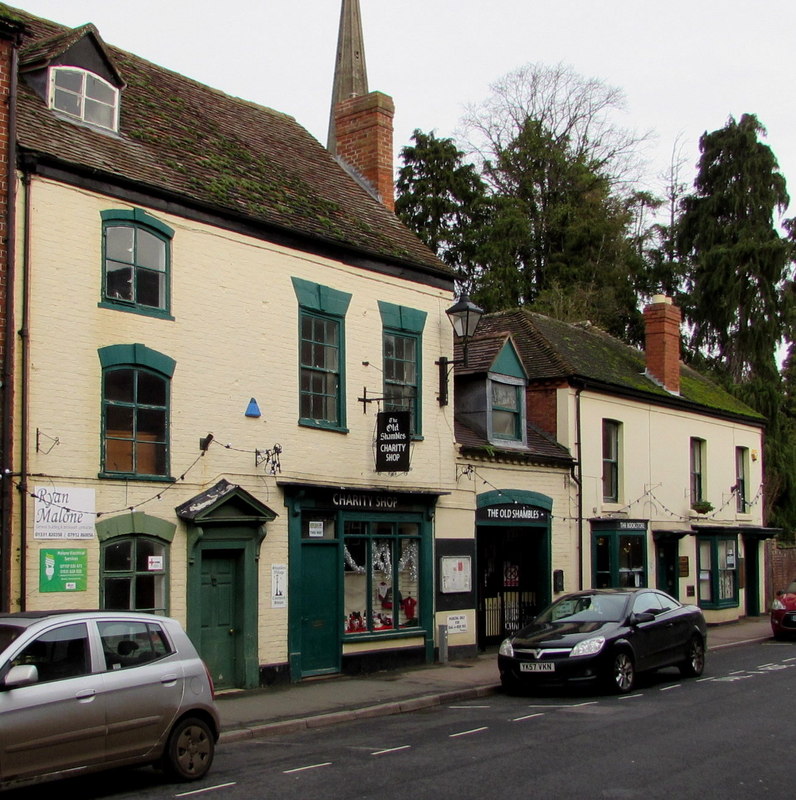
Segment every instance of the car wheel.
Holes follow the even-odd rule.
[[[625,650],[621,650],[615,653],[612,663],[609,684],[614,691],[621,693],[626,693],[632,690],[635,682],[635,669],[633,660],[631,654]]]
[[[199,780],[206,775],[212,763],[214,755],[214,739],[211,729],[201,718],[189,717],[178,722],[172,730],[162,760],[163,769],[171,778],[181,781]]]
[[[679,666],[682,675],[689,677],[698,677],[703,673],[705,660],[705,654],[704,643],[700,636],[693,636],[688,645],[687,654],[686,658]]]

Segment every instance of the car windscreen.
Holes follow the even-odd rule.
[[[543,623],[570,621],[595,622],[618,622],[624,619],[627,602],[627,595],[593,594],[595,595],[581,595],[561,598],[539,615],[536,622]]]
[[[23,632],[24,628],[22,627],[7,625],[0,625],[0,653],[4,650]]]

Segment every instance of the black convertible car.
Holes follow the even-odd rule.
[[[503,686],[510,691],[545,683],[601,681],[614,691],[627,692],[633,688],[637,672],[677,665],[685,676],[699,676],[704,668],[707,630],[703,614],[698,607],[680,603],[661,591],[646,588],[625,590],[588,590],[563,596],[546,608],[528,625],[502,643],[499,650],[498,665]]]

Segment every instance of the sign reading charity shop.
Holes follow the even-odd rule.
[[[35,495],[34,539],[92,539],[95,535],[95,494],[94,489],[78,488],[36,487]]]
[[[376,467],[376,472],[405,472],[410,470],[410,411],[390,411],[388,412],[379,412],[377,416]]]

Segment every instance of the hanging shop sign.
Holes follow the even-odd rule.
[[[518,503],[506,503],[482,507],[477,509],[476,516],[477,521],[484,522],[547,522],[550,517],[550,512],[546,509],[536,506]]]
[[[95,537],[95,493],[93,489],[69,487],[65,488],[51,487],[36,487],[35,495],[34,539],[90,539]]]
[[[410,470],[411,417],[409,411],[392,411],[377,413],[376,459],[376,472],[405,472]]]
[[[88,561],[86,549],[69,549],[45,548],[40,551],[39,591],[43,593],[48,592],[70,592],[87,590],[87,569]]]

